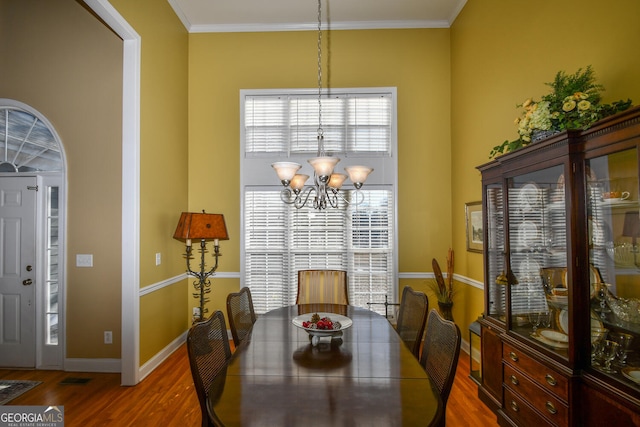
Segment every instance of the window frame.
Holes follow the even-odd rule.
[[[392,212],[393,210],[391,260],[393,264],[392,281],[389,291],[389,303],[398,303],[398,218],[397,129],[397,87],[375,87],[373,88],[334,88],[322,91],[322,96],[339,96],[345,94],[388,94],[391,99],[390,147],[388,155],[372,154],[365,155],[353,154],[346,156],[342,153],[336,154],[342,159],[338,165],[340,170],[346,166],[357,164],[365,164],[374,168],[374,172],[370,175],[363,189],[387,186],[392,186]],[[316,154],[292,154],[288,156],[281,153],[276,153],[272,156],[261,154],[247,156],[245,150],[246,145],[245,124],[245,100],[247,96],[265,95],[270,96],[280,95],[285,96],[297,95],[308,96],[313,94],[318,95],[318,89],[242,89],[240,93],[240,199],[241,206],[240,213],[240,287],[246,286],[246,278],[245,215],[246,211],[245,192],[247,188],[252,188],[259,185],[266,190],[279,191],[283,188],[270,165],[274,161],[291,161],[300,163],[308,167],[307,160]],[[371,307],[379,311],[384,312],[384,307]],[[347,186],[351,187],[351,183],[347,182]]]

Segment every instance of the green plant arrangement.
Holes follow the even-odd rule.
[[[489,156],[490,158],[519,149],[537,140],[565,130],[583,130],[587,129],[600,119],[628,109],[633,103],[630,99],[617,101],[610,104],[601,104],[601,97],[604,87],[596,82],[595,73],[590,65],[584,69],[578,69],[575,74],[568,75],[561,70],[557,73],[553,82],[544,83],[551,88],[551,93],[543,96],[538,102],[531,98],[516,107],[523,108],[522,116],[514,120],[518,130],[518,138],[512,141],[507,140],[492,149]]]

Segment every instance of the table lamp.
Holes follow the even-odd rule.
[[[196,293],[193,294],[194,298],[199,298],[199,312],[196,321],[200,321],[204,320],[205,308],[205,303],[209,301],[205,296],[211,291],[209,277],[214,274],[218,266],[219,250],[219,240],[227,240],[229,239],[223,214],[208,214],[203,211],[202,213],[196,213],[184,212],[182,213],[173,237],[178,240],[185,242],[186,246],[186,251],[185,256],[187,263],[187,274],[198,278],[193,283]],[[191,269],[190,262],[192,258],[192,240],[200,240],[200,268],[198,272]],[[214,265],[208,270],[206,269],[205,254],[207,252],[206,241],[213,241],[213,247],[214,251],[213,256],[215,260]]]

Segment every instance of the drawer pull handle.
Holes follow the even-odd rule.
[[[512,351],[512,352],[509,353],[509,357],[510,357],[512,361],[517,362],[518,362],[519,359],[516,353]]]
[[[556,380],[552,375],[548,374],[546,374],[545,377],[546,382],[550,385],[552,386],[556,386],[557,385],[557,381]]]
[[[552,402],[547,401],[545,405],[546,408],[549,413],[554,415],[557,413],[557,409],[555,407]]]
[[[511,401],[511,405],[510,403],[511,409],[515,412],[519,412],[519,408],[518,404],[514,401]]]
[[[519,381],[515,375],[511,375],[510,378],[512,384],[515,385],[519,385]]]

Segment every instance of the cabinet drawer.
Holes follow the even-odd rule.
[[[514,348],[508,344],[504,343],[503,350],[503,359],[505,363],[514,367],[528,376],[542,388],[551,392],[564,402],[568,402],[568,388],[569,382],[567,378],[556,371],[547,367],[541,363],[531,358],[519,350]],[[505,377],[505,382],[508,380]]]
[[[504,388],[504,405],[502,410],[512,422],[519,426],[540,426],[549,425],[549,422],[543,418],[519,396],[507,388]]]
[[[564,426],[568,426],[568,406],[551,393],[541,390],[539,386],[532,381],[518,370],[505,363],[504,368],[504,374],[505,388],[510,390],[522,400],[526,401],[555,425]]]

